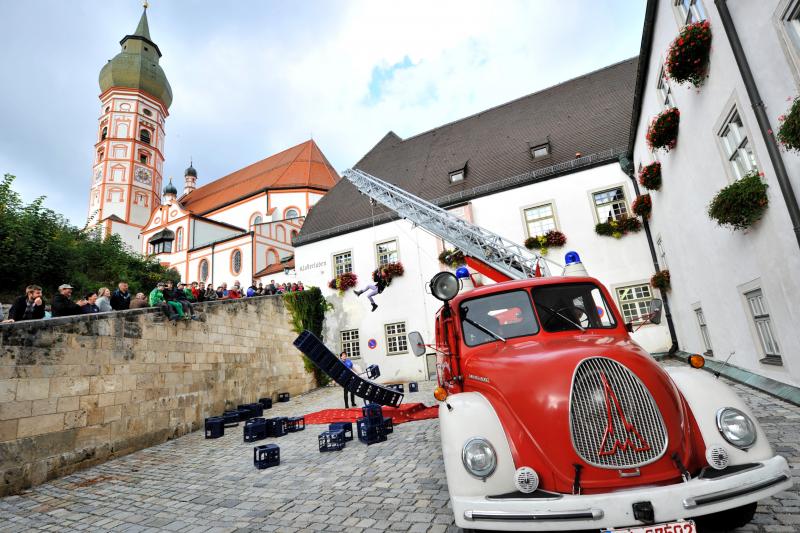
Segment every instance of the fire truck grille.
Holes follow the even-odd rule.
[[[576,369],[573,379],[570,401],[570,429],[573,446],[580,457],[589,464],[602,468],[617,469],[635,468],[655,461],[663,455],[667,446],[667,433],[661,414],[652,396],[643,384],[629,369],[613,360],[602,357],[594,357],[583,360]]]

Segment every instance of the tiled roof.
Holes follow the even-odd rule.
[[[180,199],[180,203],[187,209],[196,213],[204,214],[236,201],[268,189],[303,188],[309,187],[328,191],[339,181],[339,176],[314,141],[309,140],[216,180],[193,191]]]
[[[402,188],[426,200],[432,200],[456,193],[464,193],[460,200],[469,199],[472,189],[495,183],[499,180],[574,160],[577,152],[588,155],[627,147],[637,64],[637,57],[616,64],[403,140],[391,131],[354,166]],[[309,211],[297,242],[303,244],[317,240],[313,235],[341,225],[358,226],[362,221],[367,225],[373,215],[367,198],[359,193],[349,181],[342,180]],[[534,162],[528,148],[549,141],[551,156]],[[448,173],[466,165],[466,179],[455,184],[450,183]],[[378,216],[388,210],[376,205],[374,215]]]
[[[295,261],[293,257],[289,261],[277,263],[270,265],[260,271],[256,272],[253,277],[258,278],[271,274],[282,273],[285,268],[293,269],[295,266]]]

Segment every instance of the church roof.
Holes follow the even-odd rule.
[[[638,58],[632,58],[405,139],[390,131],[354,166],[445,208],[461,204],[480,196],[573,172],[573,168],[583,161],[575,155],[590,156],[588,165],[603,164],[615,160],[620,150],[627,147]],[[342,180],[309,211],[299,236],[294,240],[295,246],[309,243],[397,218],[396,214],[379,204],[371,208],[368,198],[360,193],[348,180]],[[533,159],[531,148],[549,143],[549,153],[544,157]],[[463,169],[465,178],[452,184],[449,175]]]
[[[312,188],[326,191],[332,188],[339,180],[339,176],[313,140],[309,140],[239,170],[196,189],[180,199],[180,203],[187,209],[193,212],[203,214],[266,190],[294,188]]]
[[[165,107],[169,108],[172,102],[172,91],[163,69],[158,64],[161,53],[158,47],[152,40],[150,36],[146,7],[133,34],[126,35],[120,42],[122,49],[120,53],[106,63],[100,71],[99,80],[100,90],[104,92],[113,87],[122,87],[142,90],[163,103]]]

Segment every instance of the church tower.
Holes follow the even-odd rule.
[[[162,54],[150,36],[147,17],[147,3],[135,31],[120,41],[121,51],[102,68],[99,77],[101,107],[94,156],[88,226],[99,228],[102,235],[119,234],[123,241],[134,250],[142,250],[139,233],[150,217],[151,213],[160,206],[164,154],[164,125],[172,99],[172,92],[164,72],[158,63]]]

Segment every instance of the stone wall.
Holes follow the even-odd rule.
[[[313,388],[313,377],[305,372],[300,354],[292,345],[295,336],[288,323],[289,318],[281,297],[260,297],[242,300],[214,302],[195,305],[201,320],[172,324],[152,309],[34,321],[0,326],[0,496],[12,494],[30,486],[80,469],[202,428],[205,417],[282,392],[301,393]]]

